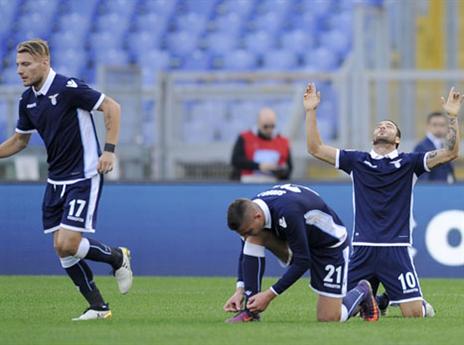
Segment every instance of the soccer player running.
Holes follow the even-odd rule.
[[[452,87],[447,99],[441,98],[442,106],[448,117],[448,132],[445,148],[424,153],[399,153],[397,149],[400,143],[401,135],[400,129],[394,122],[387,120],[379,122],[373,131],[372,148],[370,152],[337,149],[326,145],[321,140],[317,126],[316,109],[320,102],[320,94],[313,83],[307,86],[304,96],[304,105],[306,116],[307,149],[311,155],[342,170],[351,176],[353,187],[354,226],[352,239],[353,253],[350,259],[348,288],[355,286],[362,279],[370,280],[375,293],[380,282],[384,286],[391,303],[399,304],[403,317],[421,317],[434,315],[433,309],[423,298],[418,278],[410,252],[412,225],[413,187],[418,177],[424,172],[428,172],[435,167],[453,160],[458,157],[460,137],[457,117],[464,97]]]
[[[317,321],[346,321],[360,308],[366,321],[376,321],[379,317],[379,311],[368,280],[363,280],[347,293],[347,274],[349,254],[349,237],[346,229],[336,214],[315,191],[303,186],[287,184],[275,186],[270,190],[260,193],[253,200],[245,199],[237,199],[229,206],[227,219],[229,228],[237,232],[245,240],[239,260],[238,280],[235,292],[224,305],[224,310],[228,312],[239,312],[225,322],[234,323],[256,321],[260,319],[259,313],[265,310],[271,301],[290,287],[309,269],[311,274],[310,286],[318,294],[317,309]],[[282,277],[268,290],[261,292],[261,282],[265,267],[265,248],[270,249],[278,258],[287,263],[288,268]]]
[[[103,175],[112,170],[115,159],[115,147],[118,141],[120,124],[120,106],[111,98],[91,88],[77,78],[69,78],[56,73],[50,66],[50,54],[47,42],[40,39],[21,42],[17,47],[17,71],[26,89],[19,102],[19,117],[15,134],[0,145],[0,158],[9,157],[23,150],[28,144],[32,132],[37,131],[45,143],[48,159],[48,180],[42,205],[44,233],[53,233],[53,244],[62,266],[89,304],[89,308],[79,317],[72,320],[109,319],[112,315],[109,306],[104,300],[94,281],[92,271],[84,259],[106,263],[112,266],[118,285],[119,291],[124,294],[128,292],[132,285],[132,272],[130,266],[130,251],[126,248],[113,248],[93,239],[84,237],[83,234],[94,233],[98,206],[103,182]],[[98,110],[103,112],[106,131],[106,141],[103,154],[100,149],[91,111]]]

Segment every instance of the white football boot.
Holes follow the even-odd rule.
[[[112,314],[111,310],[97,310],[89,308],[80,316],[71,320],[76,321],[85,321],[90,320],[107,319],[111,319],[112,315]]]
[[[133,274],[131,269],[130,260],[131,260],[130,251],[124,247],[120,247],[123,255],[123,260],[122,264],[120,268],[114,271],[114,275],[117,281],[119,290],[121,294],[127,294],[131,287],[133,282]]]

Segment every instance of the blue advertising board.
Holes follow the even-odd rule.
[[[237,197],[252,197],[270,186],[264,185],[225,184],[110,184],[105,186],[100,205],[96,233],[92,236],[110,245],[128,247],[132,250],[134,272],[140,275],[230,276],[236,275],[237,259],[240,249],[240,240],[236,234],[226,228],[226,212],[228,204]],[[418,185],[415,190],[415,202],[414,213],[416,225],[414,232],[414,246],[416,267],[420,277],[447,277],[464,278],[464,185]],[[41,201],[45,186],[38,184],[2,184],[0,188],[0,274],[62,274],[62,270],[54,252],[52,235],[43,235],[41,221]],[[352,230],[352,189],[350,184],[310,184],[341,217],[348,229]],[[266,275],[278,276],[284,271],[269,253]],[[109,267],[93,262],[96,273],[107,274]]]

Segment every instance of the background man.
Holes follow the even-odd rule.
[[[132,272],[130,266],[130,254],[127,248],[113,248],[93,239],[83,237],[83,233],[95,233],[96,216],[103,182],[102,175],[112,170],[115,158],[114,150],[119,138],[120,118],[120,106],[111,98],[90,88],[82,81],[57,74],[50,66],[50,54],[47,42],[37,39],[20,43],[17,48],[17,71],[27,89],[23,94],[19,102],[19,117],[15,134],[0,145],[0,158],[11,156],[21,151],[27,146],[32,132],[38,131],[46,146],[49,166],[48,182],[43,201],[43,225],[45,233],[53,233],[54,246],[62,266],[89,304],[89,308],[79,317],[73,320],[108,319],[112,314],[108,305],[104,300],[93,279],[93,274],[85,259],[107,263],[112,266],[121,293],[126,294],[132,285]],[[91,111],[98,110],[103,112],[106,129],[105,151],[101,154]]]
[[[427,118],[427,130],[426,137],[414,147],[414,152],[426,152],[440,149],[444,147],[446,140],[446,136],[448,132],[448,118],[443,112],[431,112]],[[450,184],[455,182],[454,169],[452,163],[448,162],[436,167],[432,171],[422,174],[419,179],[421,181],[425,181],[446,182]]]
[[[223,307],[225,311],[239,313],[226,322],[235,323],[259,320],[259,313],[265,310],[270,302],[293,284],[310,268],[311,278],[310,286],[318,294],[317,317],[318,321],[345,321],[356,312],[359,305],[366,321],[378,321],[379,311],[369,283],[365,279],[347,293],[346,287],[349,250],[349,239],[346,229],[334,211],[327,206],[317,193],[304,186],[287,184],[274,187],[270,190],[261,193],[252,201],[248,199],[237,199],[228,207],[228,226],[245,239],[239,262],[239,276],[236,290]],[[261,282],[265,266],[264,255],[266,247],[276,253],[280,259],[288,263],[288,268],[284,275],[268,290],[261,292]],[[245,310],[241,308],[245,296]]]
[[[281,180],[289,179],[292,171],[292,161],[288,139],[279,134],[274,134],[276,123],[276,114],[271,108],[264,108],[259,111],[257,126],[257,131],[249,130],[241,133],[237,139],[233,149],[231,163],[233,167],[232,179],[239,179],[243,182],[274,182]]]
[[[449,162],[458,156],[460,139],[457,117],[463,98],[453,87],[450,91],[446,101],[442,96],[442,107],[448,115],[448,132],[444,148],[424,153],[401,153],[397,151],[401,138],[401,132],[395,123],[388,120],[379,122],[373,132],[372,150],[368,152],[341,150],[325,145],[321,140],[317,126],[316,109],[320,102],[320,95],[314,84],[308,84],[304,96],[304,105],[306,116],[307,149],[314,157],[329,163],[349,174],[353,182],[354,195],[353,199],[354,205],[353,254],[350,260],[348,289],[362,279],[369,279],[376,292],[378,284],[382,283],[392,303],[399,304],[404,317],[421,317],[427,315],[427,304],[423,298],[410,250],[412,242],[411,235],[411,211],[413,204],[412,192],[417,177],[441,164]]]

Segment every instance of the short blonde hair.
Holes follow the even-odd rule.
[[[40,39],[34,39],[30,40],[24,41],[18,44],[17,49],[16,48],[17,53],[29,53],[30,55],[42,57],[50,58],[50,52],[49,47],[47,41]]]

